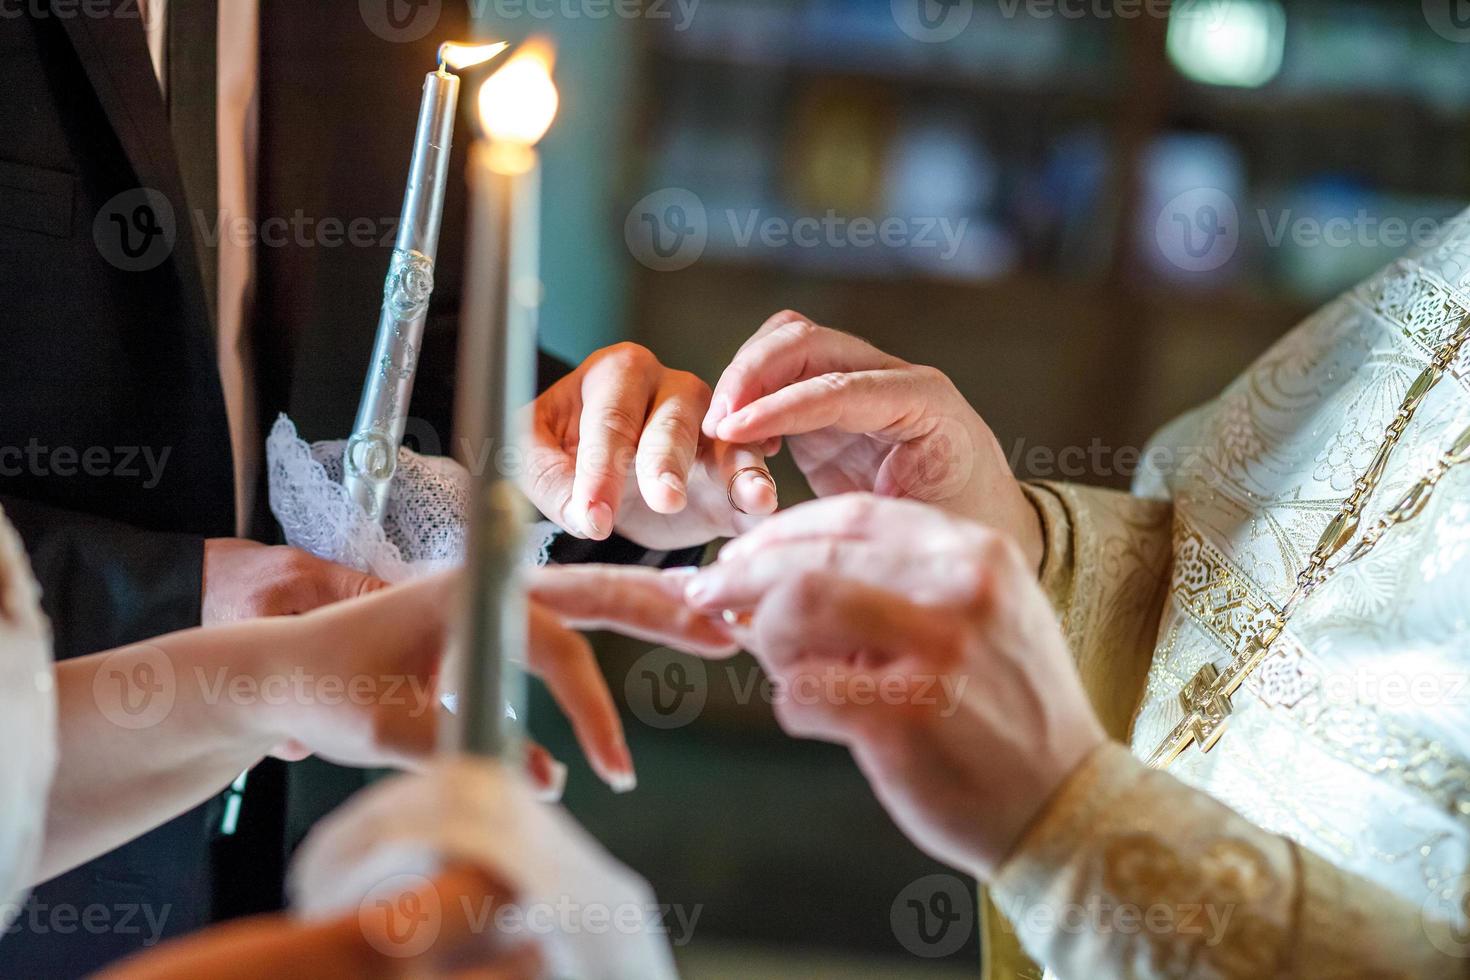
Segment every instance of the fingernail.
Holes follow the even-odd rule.
[[[725,417],[718,425],[717,432],[722,439],[730,440],[730,434],[747,421],[749,416],[745,409]]]
[[[694,565],[664,569],[663,575],[674,578],[687,578],[698,574],[703,570],[701,566]]]
[[[702,430],[713,435],[713,429],[717,428],[719,422],[728,412],[728,403],[724,396],[719,396],[713,400],[702,424]]]
[[[724,609],[721,614],[723,620],[725,624],[731,627],[748,627],[752,621],[752,617],[748,614],[744,613],[739,613],[730,609]]]
[[[605,537],[611,533],[612,527],[612,510],[606,503],[596,502],[587,507],[584,518],[587,530],[594,536],[600,538]]]
[[[559,802],[563,797],[568,778],[568,769],[566,765],[558,761],[552,761],[549,767],[548,784],[537,793],[538,798],[543,802],[554,803]]]
[[[711,591],[708,581],[704,579],[695,579],[687,584],[684,591],[686,601],[691,605],[698,607],[704,604],[710,595]]]
[[[738,557],[748,549],[749,545],[745,543],[746,538],[734,538],[721,547],[717,555],[717,561],[724,561],[731,560]]]
[[[631,772],[622,772],[609,775],[608,785],[615,793],[620,795],[630,793],[636,789],[638,781],[636,775]]]
[[[678,495],[683,496],[687,494],[687,487],[685,482],[681,477],[674,473],[670,472],[666,472],[660,475],[659,480],[672,491]]]

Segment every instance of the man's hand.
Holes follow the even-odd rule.
[[[689,592],[704,609],[728,608],[753,612],[740,637],[787,696],[775,699],[777,719],[791,735],[846,744],[883,805],[914,842],[935,857],[984,879],[996,871],[1048,799],[1106,736],[1084,692],[1054,614],[1018,548],[1001,534],[918,504],[854,494],[803,505],[778,516],[725,550],[719,563],[689,582]]]
[[[714,538],[740,533],[777,508],[776,488],[758,449],[701,437],[700,423],[710,403],[708,385],[692,374],[666,368],[645,348],[626,342],[597,352],[539,397],[533,407],[533,448],[522,486],[541,512],[571,533],[598,541],[615,531],[648,548],[670,549],[703,544]]]
[[[849,335],[816,325],[800,314],[788,311],[774,316],[742,347],[717,384],[701,429],[707,437],[729,442],[762,445],[771,450],[788,436],[793,457],[819,497],[861,491],[934,503],[952,513],[997,528],[1017,540],[1035,571],[1041,563],[1042,539],[1039,518],[1023,494],[993,433],[939,369],[909,364]]]
[[[209,626],[266,616],[298,615],[341,600],[355,598],[384,588],[386,584],[374,577],[319,558],[295,548],[265,545],[244,539],[218,538],[205,540],[203,574],[202,625]]]
[[[246,706],[245,723],[266,745],[288,745],[287,758],[315,754],[344,765],[409,767],[433,750],[440,718],[440,669],[449,628],[458,606],[452,599],[458,575],[428,578],[291,619],[263,621],[254,625],[274,633],[251,644],[251,656],[240,658],[251,690],[287,692]],[[724,624],[691,611],[684,602],[682,582],[646,568],[589,566],[540,569],[532,576],[529,669],[541,677],[568,717],[596,773],[615,790],[631,790],[636,780],[620,717],[588,643],[576,629],[608,629],[706,656],[729,654],[735,646]],[[532,758],[533,773],[546,760]]]

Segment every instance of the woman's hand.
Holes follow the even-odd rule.
[[[291,694],[282,699],[264,698],[249,722],[264,738],[288,745],[287,758],[316,754],[343,765],[408,767],[434,749],[439,718],[440,666],[456,603],[452,599],[458,576],[447,575],[412,583],[276,624],[282,634],[265,659],[249,660],[254,686],[263,692],[274,686]],[[734,648],[725,625],[690,611],[684,603],[681,582],[652,570],[632,567],[577,566],[537,569],[530,577],[529,670],[541,677],[568,716],[595,771],[615,789],[631,789],[636,777],[618,712],[587,641],[577,630],[611,629],[651,642],[711,656]],[[546,759],[533,752],[532,768],[544,782]]]
[[[706,436],[727,442],[760,445],[773,452],[781,437],[789,437],[793,457],[819,497],[860,491],[924,501],[1005,532],[1019,543],[1034,573],[1041,563],[1042,541],[1039,519],[1021,490],[994,435],[941,370],[906,363],[852,336],[816,325],[798,313],[787,311],[774,316],[742,347],[717,384],[702,428]]]
[[[645,547],[663,549],[689,547],[741,532],[777,508],[776,489],[758,450],[701,437],[700,423],[711,401],[708,386],[696,376],[664,367],[650,351],[628,342],[597,351],[538,398],[532,408],[533,449],[521,484],[540,512],[571,533],[602,541],[615,531]]]
[[[718,563],[689,582],[688,593],[699,608],[745,610],[751,615],[740,636],[778,685],[775,714],[789,734],[846,744],[886,809],[917,845],[942,860],[984,879],[996,870],[1049,797],[1105,737],[1079,681],[1058,624],[1029,564],[1009,538],[919,504],[853,494],[795,507],[725,548]]]
[[[214,795],[274,748],[291,758],[314,754],[354,767],[412,766],[434,748],[440,712],[438,683],[448,630],[456,618],[455,577],[444,575],[298,615],[185,631],[117,650],[62,662],[56,668],[60,753],[39,874],[42,881],[106,852]],[[588,645],[573,629],[598,625],[711,656],[734,648],[726,627],[688,609],[682,595],[684,582],[649,569],[584,567],[538,571],[532,578],[529,668],[541,675],[572,721],[595,770],[616,789],[630,789],[635,779],[621,724]],[[533,749],[527,764],[543,788],[555,773],[547,756]]]

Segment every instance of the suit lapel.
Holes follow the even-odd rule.
[[[110,15],[59,17],[141,186],[160,191],[174,207],[178,234],[172,257],[193,322],[199,325],[210,345],[214,343],[194,241],[196,230],[184,194],[165,107],[147,47],[145,31],[137,0],[105,0]]]

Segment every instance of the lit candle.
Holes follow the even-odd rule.
[[[504,43],[467,45],[450,42],[439,47],[439,67],[426,77],[407,186],[371,359],[353,430],[345,453],[343,482],[355,502],[375,520],[381,521],[396,466],[398,446],[402,441],[431,294],[460,87],[458,71],[494,58],[509,46]]]
[[[461,338],[457,425],[471,458],[489,461],[473,478],[467,562],[468,572],[457,720],[449,729],[449,748],[474,755],[507,757],[519,751],[506,712],[523,718],[525,650],[528,613],[520,562],[528,510],[513,475],[495,461],[505,452],[522,451],[526,445],[517,423],[535,391],[537,318],[542,290],[539,273],[540,167],[536,146],[553,123],[559,102],[552,76],[553,54],[548,43],[533,39],[523,44],[483,86],[478,100],[484,137],[472,148],[469,168],[472,208],[466,298]]]

